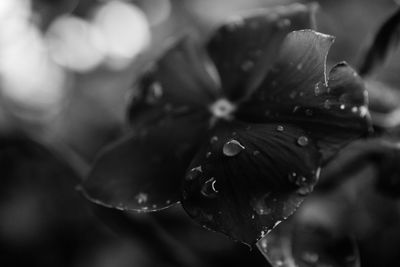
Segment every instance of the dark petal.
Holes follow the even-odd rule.
[[[255,88],[262,79],[274,61],[284,38],[289,31],[314,28],[313,18],[316,7],[314,4],[308,5],[294,4],[288,6],[258,11],[243,17],[239,17],[230,21],[218,29],[216,33],[208,43],[207,49],[218,70],[225,95],[232,100],[236,100],[243,96],[247,91]]]
[[[300,129],[288,124],[258,124],[246,125],[237,123],[236,125],[218,125],[214,136],[210,136],[209,142],[197,155],[190,165],[183,184],[183,198],[182,203],[187,213],[203,226],[223,233],[235,239],[248,244],[253,244],[281,221],[291,215],[300,204],[306,195],[312,191],[314,186],[317,181],[318,171],[319,154],[313,141]]]
[[[264,254],[274,267],[283,266],[295,266],[304,267],[321,266],[344,267],[355,267],[359,266],[360,262],[358,251],[355,240],[349,235],[345,233],[335,231],[322,223],[317,221],[301,221],[296,217],[281,224],[269,235],[259,241],[258,246],[262,253]]]
[[[186,37],[175,44],[169,49],[165,53],[156,63],[153,67],[138,80],[133,89],[132,94],[132,99],[128,111],[128,120],[135,126],[151,125],[160,120],[167,114],[186,113],[189,109],[194,110],[205,109],[216,97],[217,93],[217,82],[212,77],[211,64],[207,61],[206,57],[192,41]]]
[[[328,82],[325,76],[326,66],[326,57],[333,38],[313,31],[297,31],[289,34],[284,43],[278,60],[258,90],[245,102],[240,107],[237,114],[238,118],[245,121],[256,122],[282,121],[294,123],[303,128],[315,139],[325,159],[330,158],[337,149],[352,140],[366,134],[370,129],[370,123],[367,105],[367,94],[362,80],[353,69],[343,62],[338,64],[331,70]]]
[[[95,163],[88,178],[83,185],[84,192],[90,200],[103,205],[126,210],[147,211],[158,210],[170,206],[178,201],[180,196],[180,183],[185,171],[195,151],[196,145],[200,142],[207,128],[206,114],[199,113],[194,115],[171,118],[167,118],[160,124],[156,125],[147,131],[142,131],[129,136],[113,145],[102,153]]]

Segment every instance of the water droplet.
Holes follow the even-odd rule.
[[[317,253],[309,252],[305,252],[302,256],[302,258],[305,262],[310,263],[316,263],[319,259],[319,255]]]
[[[307,186],[299,187],[296,192],[300,195],[304,196],[310,194],[313,190],[313,185],[309,185]]]
[[[304,96],[304,92],[302,91],[300,91],[299,94],[300,97],[303,97]]]
[[[353,113],[357,113],[358,111],[358,107],[354,106],[354,108],[353,106],[351,110]]]
[[[206,154],[206,158],[208,158],[213,154],[211,152],[207,152]]]
[[[277,221],[276,222],[272,228],[274,228],[278,226],[282,221],[279,220]]]
[[[207,197],[212,198],[216,197],[218,192],[218,191],[216,188],[216,181],[214,177],[212,177],[204,183],[201,190],[201,194]]]
[[[290,98],[293,99],[296,97],[297,93],[296,91],[292,91],[289,95]]]
[[[347,107],[343,104],[341,104],[340,107],[341,110],[343,110]]]
[[[297,112],[300,107],[301,106],[295,106],[293,109],[293,113]]]
[[[253,214],[252,213],[251,219],[255,219],[255,215]]]
[[[251,70],[254,66],[254,63],[251,61],[245,61],[241,66],[241,68],[242,70],[247,72],[247,71]]]
[[[282,125],[278,125],[276,129],[278,132],[283,132],[284,131],[284,127]]]
[[[260,154],[260,151],[256,150],[254,152],[253,150],[253,155],[256,156]]]
[[[245,149],[245,147],[236,140],[233,139],[225,143],[223,147],[223,153],[225,156],[232,157],[238,155],[241,151]]]
[[[148,198],[148,195],[145,193],[141,193],[143,192],[139,193],[140,194],[136,195],[135,199],[136,199],[138,204],[142,204],[146,202],[147,202]]]
[[[197,166],[197,167],[191,169],[187,175],[186,174],[185,179],[189,181],[192,180],[193,180],[199,177],[202,173],[202,168],[201,166]]]
[[[217,136],[213,136],[210,140],[210,143],[213,144],[217,142],[218,141],[218,137]]]
[[[166,203],[167,205],[171,203],[171,200],[167,200]]]
[[[300,136],[297,140],[297,144],[300,146],[304,147],[304,146],[308,145],[309,141],[307,137],[305,136]]]
[[[313,115],[313,111],[311,109],[307,109],[306,108],[305,113],[307,116],[312,116]]]

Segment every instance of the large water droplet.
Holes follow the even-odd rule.
[[[260,241],[260,248],[265,252],[267,252],[268,245],[267,242],[267,238],[262,238]]]
[[[284,131],[284,127],[282,125],[278,125],[276,129],[278,132],[283,132]]]
[[[223,147],[223,153],[225,156],[232,157],[238,155],[241,151],[245,149],[245,147],[236,140],[233,139],[225,143]]]
[[[143,192],[139,193],[140,194],[136,195],[135,199],[136,199],[138,204],[142,204],[146,203],[148,199],[148,195],[145,193],[141,193]]]
[[[341,104],[340,107],[341,110],[343,110],[347,107],[343,104]]]
[[[216,181],[214,177],[212,177],[204,183],[201,190],[201,194],[209,198],[213,198],[217,196],[218,191],[216,188]]]
[[[298,145],[303,147],[308,145],[309,141],[307,137],[305,136],[301,136],[297,139],[297,143]]]

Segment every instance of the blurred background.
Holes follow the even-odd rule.
[[[158,57],[170,40],[188,32],[200,41],[206,40],[217,26],[229,16],[249,10],[294,2],[290,0],[53,0],[0,0],[0,148],[5,151],[0,156],[1,197],[0,202],[0,266],[96,266],[102,267],[149,266],[223,266],[227,265],[266,266],[262,255],[215,233],[206,232],[189,220],[179,207],[153,215],[126,214],[121,219],[111,211],[93,206],[76,193],[74,187],[80,178],[44,147],[24,137],[28,135],[47,143],[63,143],[71,153],[80,157],[73,164],[79,165],[80,159],[90,163],[98,151],[124,130],[125,111],[131,86],[145,65]],[[328,58],[330,64],[344,60],[356,66],[364,50],[368,47],[381,23],[395,11],[397,5],[390,0],[320,0],[317,16],[318,31],[337,36]],[[366,201],[357,202],[358,206],[370,205],[377,214],[365,214],[361,212],[347,229],[361,225],[359,239],[363,242],[361,252],[373,250],[371,242],[389,247],[374,250],[376,254],[366,258],[363,266],[388,266],[374,264],[384,258],[392,266],[399,266],[395,248],[399,247],[400,234],[397,228],[387,228],[385,223],[398,224],[399,204],[393,200],[378,200],[368,195]],[[391,88],[400,88],[400,52],[395,52],[373,78]],[[318,206],[310,200],[319,217],[329,208],[345,214],[338,199],[347,200],[359,191],[330,194],[331,202],[327,200]],[[378,203],[387,203],[389,217],[378,215]],[[379,216],[382,224],[373,228],[370,216]],[[364,171],[361,177],[374,176],[374,170]],[[384,234],[372,236],[366,233],[372,229]],[[60,178],[56,180],[37,178],[43,176]],[[366,216],[369,225],[361,223]],[[388,243],[389,236],[397,240]],[[304,4],[311,1],[296,1]]]

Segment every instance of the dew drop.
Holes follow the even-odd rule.
[[[191,169],[187,175],[186,174],[185,179],[189,181],[192,180],[193,180],[199,177],[202,173],[202,168],[201,166],[197,166],[197,167]]]
[[[354,108],[353,106],[351,110],[353,113],[357,113],[358,111],[358,107],[354,106]]]
[[[254,205],[253,207],[254,209],[258,215],[269,215],[272,211],[272,209],[266,205],[267,201],[265,200],[268,198],[269,194],[269,192],[258,199],[256,199],[253,205]]]
[[[232,157],[238,155],[241,151],[245,149],[245,147],[236,140],[233,139],[225,143],[223,147],[223,153],[225,156]]]
[[[300,107],[299,106],[295,106],[293,109],[293,113],[297,112],[299,108],[300,110]]]
[[[340,107],[341,110],[343,110],[347,107],[343,104],[341,104]]]
[[[205,196],[206,197],[213,198],[217,196],[218,191],[216,188],[216,181],[214,177],[212,177],[204,183],[201,190],[201,194]]]
[[[308,145],[309,141],[307,137],[305,136],[301,136],[297,139],[297,143],[298,145],[303,147]]]
[[[143,203],[147,202],[148,198],[148,195],[145,193],[141,193],[143,192],[139,193],[135,198],[136,199],[138,204],[145,204]]]
[[[296,192],[300,195],[304,196],[309,194],[311,193],[313,189],[313,185],[309,185],[307,186],[299,187]]]
[[[278,125],[276,129],[278,132],[283,132],[284,131],[284,127],[282,125]]]
[[[213,154],[211,152],[207,152],[206,154],[206,158],[208,158]]]

